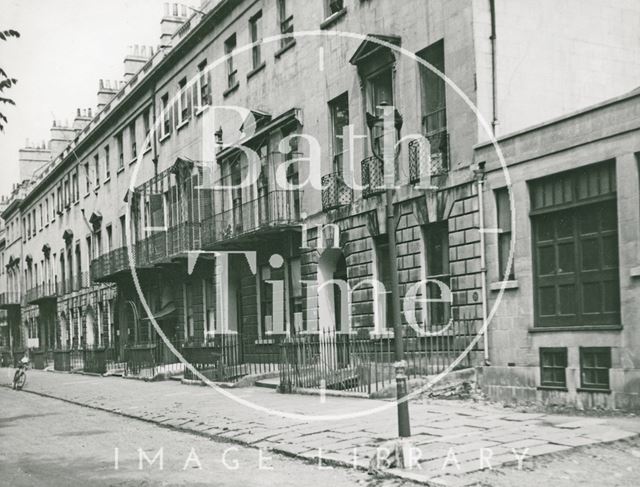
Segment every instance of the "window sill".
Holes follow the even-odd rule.
[[[104,185],[108,184],[111,180],[110,176],[108,177],[104,180],[102,184]]]
[[[623,329],[622,325],[603,325],[599,326],[597,325],[593,326],[573,326],[541,327],[543,326],[531,328],[527,331],[530,333],[561,332],[603,332],[620,331]]]
[[[275,340],[273,339],[256,339],[254,342],[255,345],[262,345],[275,344]]]
[[[116,172],[117,176],[118,175],[124,172],[125,168],[123,165],[122,167],[118,168]]]
[[[165,134],[160,137],[159,142],[162,143],[168,139],[170,137],[171,133],[170,132],[166,134]]]
[[[134,165],[132,164],[136,163],[137,159],[137,157],[135,157],[131,160],[130,160],[128,164],[130,165],[128,166]]]
[[[551,391],[564,392],[568,392],[568,391],[567,387],[553,386],[539,386],[535,388],[537,389],[535,390]]]
[[[208,110],[209,106],[210,105],[205,105],[198,108],[197,109],[195,113],[196,118],[197,117],[200,117],[204,112]]]
[[[327,29],[337,22],[341,18],[345,16],[347,12],[347,8],[343,7],[342,9],[332,14],[323,21],[320,25],[321,30]]]
[[[85,199],[89,197],[90,196],[90,192],[87,192],[84,196]]]
[[[227,88],[223,93],[223,98],[225,98],[232,94],[234,92],[239,88],[239,82],[236,82],[235,84]]]
[[[505,281],[500,281],[494,282],[490,284],[490,290],[494,292],[501,291],[499,290],[505,289],[503,290],[517,289],[519,288],[519,284],[517,280],[509,280]]]
[[[247,81],[249,80],[264,69],[266,66],[266,62],[263,61],[261,64],[248,73],[246,77]]]
[[[178,124],[176,128],[176,132],[178,132],[183,128],[188,125],[189,121],[190,121],[190,117],[187,117],[187,118],[183,120]]]
[[[151,151],[151,145],[150,143],[144,148],[146,149],[144,149],[142,154],[145,155],[149,152]]]
[[[98,194],[100,187],[101,186],[96,186],[94,190],[93,189],[94,194]]]
[[[73,206],[75,206],[79,205],[80,201],[78,198],[77,200],[73,202]]]
[[[635,278],[639,278],[640,276],[640,266],[636,266],[636,267],[630,269],[630,277]]]
[[[274,55],[274,56],[276,60],[278,59],[285,53],[296,45],[296,40],[294,39],[286,45],[280,48]]]
[[[606,389],[588,388],[581,387],[576,389],[577,392],[595,393],[610,394],[611,390],[610,389]]]

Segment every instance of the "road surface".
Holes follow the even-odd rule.
[[[293,459],[227,443],[218,443],[203,437],[163,428],[153,424],[26,393],[9,390],[3,387],[0,394],[0,486],[136,486],[175,485],[204,486],[257,486],[266,485],[289,486],[394,486],[407,485],[394,480],[373,478],[363,472],[346,469],[325,469]]]

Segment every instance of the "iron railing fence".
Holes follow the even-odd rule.
[[[376,338],[362,337],[353,334],[325,331],[313,334],[295,335],[286,339],[281,345],[280,364],[280,392],[291,392],[300,388],[334,390],[370,394],[381,391],[395,383],[395,368],[394,337],[384,336]],[[441,373],[451,366],[472,342],[474,331],[470,323],[465,321],[453,322],[437,331],[422,335],[407,329],[407,336],[403,337],[408,378],[426,377]],[[471,367],[471,357],[468,353],[457,365],[455,369]]]
[[[183,371],[184,366],[177,357],[163,341],[159,341],[126,346],[124,352],[124,372],[126,376],[136,376],[151,379],[162,373],[170,374],[176,374]],[[180,349],[180,344],[176,342],[171,342],[176,349]]]
[[[198,344],[185,344],[182,348],[182,353],[185,359],[201,374],[209,380],[220,382],[236,382],[246,376],[256,376],[278,372],[278,355],[268,356],[252,356],[249,361],[245,355],[243,347],[242,336],[237,334],[219,334],[207,342]],[[194,380],[201,379],[189,369],[185,367],[184,378]]]

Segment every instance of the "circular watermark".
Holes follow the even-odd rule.
[[[135,247],[130,230],[126,232],[127,254],[133,282],[141,303],[154,330],[177,359],[198,379],[224,396],[242,405],[267,414],[303,421],[322,421],[351,419],[378,413],[397,406],[399,402],[409,401],[431,388],[451,372],[456,369],[486,335],[488,328],[496,313],[503,296],[508,278],[508,270],[513,264],[513,257],[516,238],[514,199],[511,189],[511,183],[505,159],[489,124],[472,101],[453,81],[431,64],[417,55],[395,44],[376,37],[362,34],[339,31],[298,31],[293,33],[266,37],[258,41],[236,48],[202,69],[190,80],[180,86],[181,90],[170,100],[165,98],[162,109],[149,128],[149,133],[144,143],[144,147],[151,147],[160,132],[162,137],[163,124],[168,120],[171,124],[175,106],[182,106],[181,93],[192,93],[195,87],[201,88],[202,76],[210,73],[216,68],[228,63],[236,56],[266,44],[301,38],[343,38],[361,42],[367,41],[392,51],[424,67],[446,83],[465,103],[473,113],[493,146],[501,165],[508,191],[511,216],[512,239],[505,268],[505,275],[501,277],[501,285],[491,308],[488,312],[483,312],[483,324],[463,351],[441,372],[432,377],[423,385],[410,392],[400,400],[390,401],[354,412],[331,414],[299,413],[275,409],[258,404],[233,393],[231,389],[221,387],[203,374],[187,360],[168,338],[158,323],[143,292],[136,266]],[[129,187],[129,195],[136,195],[136,179],[142,166],[144,151],[139,151],[137,162],[134,167]],[[126,227],[131,229],[132,205],[133,198],[127,198]],[[252,114],[250,109],[223,105],[215,108],[224,109],[233,109],[251,118]],[[277,268],[283,265],[282,257],[273,255],[270,260]],[[257,165],[249,164],[249,172],[257,179]],[[240,183],[252,185],[255,180],[249,178]],[[249,161],[257,162],[252,153],[248,151]],[[482,195],[482,182],[477,189]],[[486,303],[486,292],[483,298],[483,307]],[[322,186],[314,185],[318,191]],[[232,187],[224,187],[219,189],[232,189]],[[231,145],[241,150],[243,147]],[[398,143],[407,138],[405,135]],[[285,179],[284,186],[289,187]],[[174,123],[170,129],[175,129]],[[384,112],[391,112],[385,108]]]

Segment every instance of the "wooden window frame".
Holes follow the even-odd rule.
[[[540,385],[545,388],[562,389],[566,389],[567,385],[566,376],[566,370],[568,362],[567,357],[567,347],[541,347],[539,351]],[[555,372],[562,371],[562,380],[545,380],[545,371],[548,370]],[[547,353],[554,357],[551,365],[545,365]],[[556,361],[560,356],[560,359],[557,363]]]
[[[440,281],[451,289],[451,278],[449,254],[450,249],[449,238],[449,229],[448,220],[444,220],[427,224],[422,227],[422,236],[424,267],[425,279]],[[430,301],[425,303],[424,314],[424,320],[427,326],[435,326],[439,327],[446,326],[451,318],[451,309],[452,303],[445,301]],[[441,255],[439,259],[434,256],[437,262],[441,262],[442,268],[439,272],[434,271],[430,247],[434,238],[439,238],[443,247]],[[434,318],[437,307],[441,307],[442,322],[438,322]],[[428,283],[425,287],[426,298],[433,299],[431,288]]]
[[[611,347],[580,347],[580,382],[582,390],[592,391],[609,392],[610,388],[611,351]],[[585,372],[594,371],[596,375],[606,369],[606,382],[592,382],[585,380]],[[604,360],[604,364],[600,363],[596,359],[593,366],[586,366],[587,357],[585,355],[590,353],[596,354],[594,358],[598,356],[597,354],[606,354]]]
[[[263,36],[262,31],[262,27],[263,17],[261,9],[253,15],[249,20],[249,27],[251,44],[256,44],[252,46],[252,70],[256,70],[261,67],[263,62],[261,49]]]
[[[505,187],[495,190],[494,194],[494,198],[496,206],[496,216],[498,232],[497,234],[498,270],[499,281],[511,280],[515,280],[514,258],[512,258],[511,264],[507,272],[507,265],[511,251],[512,245],[512,227],[511,229],[512,213],[511,204],[509,196],[509,189]]]

